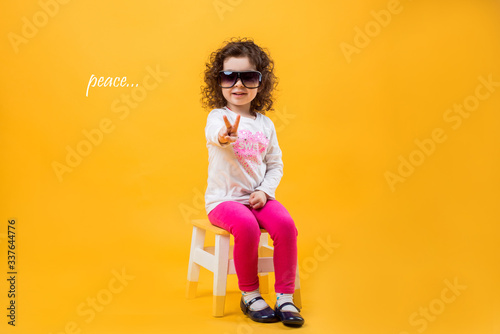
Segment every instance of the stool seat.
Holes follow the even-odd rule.
[[[187,298],[195,298],[196,292],[199,277],[200,267],[204,267],[214,273],[213,288],[213,315],[217,317],[223,316],[226,292],[227,275],[236,273],[232,256],[233,247],[230,243],[230,233],[226,230],[211,224],[208,219],[196,219],[191,221],[193,228],[188,270]],[[269,284],[268,281],[268,272],[274,272],[273,257],[273,247],[268,244],[268,234],[266,230],[261,228],[261,237],[259,243],[259,252],[258,266],[260,293],[268,293]],[[301,303],[299,269],[297,265],[295,284],[294,303],[298,308],[302,307]],[[215,234],[215,246],[208,247],[204,247],[206,230]]]
[[[207,219],[196,219],[191,221],[192,224],[197,227],[213,233],[217,235],[230,235],[230,232],[224,229],[214,225],[210,223],[211,222]],[[264,228],[260,228],[261,233],[267,233],[267,232]]]

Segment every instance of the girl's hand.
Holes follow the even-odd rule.
[[[223,118],[225,123],[225,127],[221,128],[218,135],[218,139],[221,144],[229,143],[234,142],[237,140],[237,132],[240,120],[240,115],[237,115],[234,125],[231,125],[226,116],[224,114]]]
[[[250,195],[249,204],[250,202],[250,207],[254,209],[258,209],[263,208],[267,201],[267,196],[265,192],[259,190],[254,192]]]

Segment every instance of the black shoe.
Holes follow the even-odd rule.
[[[304,324],[304,320],[300,314],[300,309],[297,308],[293,303],[289,302],[286,302],[282,304],[281,303],[280,307],[275,307],[275,312],[277,317],[282,321],[284,325],[292,327],[299,327],[303,325]],[[299,312],[287,311],[281,311],[282,308],[287,305],[290,305],[295,307],[298,311]]]
[[[248,315],[253,321],[265,323],[277,322],[279,320],[276,316],[272,308],[268,306],[263,309],[258,311],[254,311],[250,310],[250,306],[255,302],[264,298],[258,297],[254,298],[247,303],[246,305],[242,296],[240,304],[240,307],[244,314]]]

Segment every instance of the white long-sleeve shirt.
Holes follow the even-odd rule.
[[[207,187],[205,195],[205,205],[207,214],[219,204],[225,201],[235,201],[247,205],[251,193],[258,190],[265,192],[271,199],[275,199],[275,191],[283,175],[282,153],[277,140],[276,132],[273,122],[266,116],[258,113],[255,119],[241,116],[237,133],[239,138],[233,143],[221,144],[218,139],[219,132],[224,125],[223,114],[227,117],[230,123],[234,124],[237,114],[225,107],[221,109],[214,109],[209,113],[205,130],[209,159]]]

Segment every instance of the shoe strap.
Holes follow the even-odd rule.
[[[261,296],[257,296],[259,297],[256,297],[251,300],[247,303],[246,304],[247,309],[249,309],[251,305],[255,302],[259,300],[264,300]]]
[[[279,312],[280,310],[281,312],[281,309],[285,306],[290,305],[297,309],[299,313],[300,311],[300,309],[291,302],[286,302],[282,304],[278,307]]]

